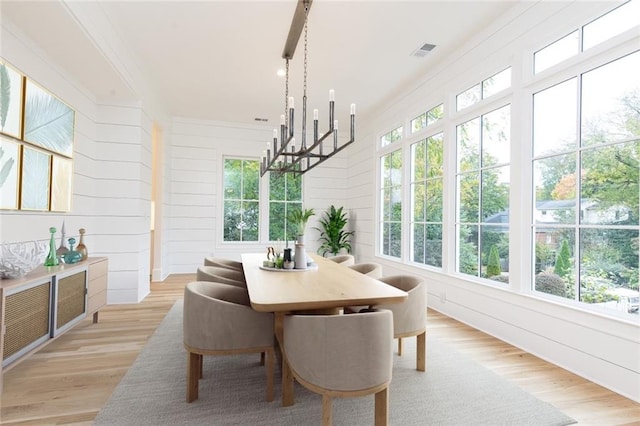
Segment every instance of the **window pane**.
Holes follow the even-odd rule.
[[[510,115],[510,106],[506,106],[482,116],[483,129],[482,136],[482,166],[485,167],[497,164],[502,164],[509,163],[510,159],[510,128],[511,124]]]
[[[425,204],[426,208],[426,221],[431,222],[442,222],[443,196],[443,179],[432,179],[427,181],[426,188],[426,200]]]
[[[468,173],[460,176],[459,179],[458,193],[460,198],[459,201],[459,220],[463,223],[478,223],[479,207],[479,195],[480,173],[475,172],[473,173]]]
[[[510,87],[511,85],[511,68],[508,68],[487,79],[482,82],[482,95],[483,99]]]
[[[549,88],[535,94],[533,98],[533,127],[534,157],[554,153],[563,152],[576,147],[577,137],[576,133],[577,109],[577,78],[572,79]]]
[[[411,145],[412,158],[411,162],[412,168],[412,179],[413,181],[425,179],[426,175],[426,145],[425,141],[421,141]]]
[[[426,233],[425,225],[421,223],[413,224],[413,246],[412,261],[415,262],[425,264],[425,231]]]
[[[426,140],[427,151],[428,177],[436,177],[443,176],[444,148],[443,133],[438,134],[430,137]]]
[[[242,160],[225,159],[224,164],[224,199],[240,199],[242,193],[241,189],[242,171]]]
[[[480,145],[481,128],[480,125],[480,118],[477,118],[457,126],[458,170],[461,172],[478,169],[479,167]]]
[[[241,230],[244,226],[241,216],[241,201],[225,201],[224,206],[224,241],[241,241]]]
[[[431,266],[438,267],[442,267],[442,225],[438,224],[430,224],[426,225],[426,229],[425,258],[424,263]]]
[[[303,178],[299,175],[286,174],[286,199],[290,201],[298,200],[302,201],[302,184]]]
[[[421,222],[425,220],[425,183],[418,183],[413,185],[413,221]]]
[[[389,161],[390,175],[390,184],[396,186],[401,185],[402,181],[402,150],[397,150],[390,154],[389,158],[390,162]]]
[[[258,241],[258,234],[259,226],[258,228],[259,218],[259,202],[249,202],[245,201],[243,204],[244,211],[243,212],[243,220],[245,225],[242,231],[242,241]]]
[[[426,125],[428,126],[434,123],[440,119],[443,118],[444,113],[443,104],[441,104],[437,106],[428,111],[426,115]]]
[[[640,68],[640,51],[639,51],[584,74],[582,84],[582,146],[589,146],[600,143],[625,140],[640,137],[640,126],[637,113],[640,109],[640,79],[637,72]]]
[[[489,223],[500,223],[509,224],[508,210],[509,202],[509,166],[487,169],[482,172],[482,222]]]
[[[481,100],[481,86],[482,85],[478,84],[461,93],[456,96],[456,110],[459,111],[472,105],[476,103]]]
[[[411,132],[414,133],[422,129],[427,126],[427,117],[426,113],[425,113],[411,120]]]
[[[402,191],[400,187],[391,187],[391,219],[393,221],[402,221]]]
[[[269,196],[270,200],[285,200],[285,177],[288,174],[273,173],[269,173]]]
[[[535,230],[535,273],[534,290],[548,294],[570,299],[574,298],[575,266],[574,258],[575,232],[572,228],[548,228],[537,226]]]
[[[401,258],[401,240],[402,242],[401,233],[401,223],[393,222],[390,225],[390,240],[389,242],[390,246],[389,255],[394,257]]]
[[[382,190],[382,195],[381,216],[383,221],[387,221],[391,220],[391,195],[392,193],[391,188],[386,188]]]
[[[640,9],[640,2],[636,0],[627,3],[617,8],[605,15],[591,22],[583,27],[583,50],[586,50],[627,30],[639,25]]]
[[[582,229],[580,233],[580,289],[579,300],[586,303],[595,304],[608,308],[622,310],[628,309],[628,297],[638,297],[638,248],[639,234],[638,230],[606,229]]]
[[[538,73],[559,63],[579,53],[579,33],[577,30],[542,49],[538,51],[534,54],[534,73]]]
[[[387,255],[391,254],[390,253],[390,224],[389,222],[385,222],[381,224],[381,230],[382,230],[381,234],[382,238],[381,239],[381,246],[382,244],[381,250],[382,254]]]
[[[575,154],[567,154],[534,161],[534,182],[535,188],[534,192],[535,202],[534,220],[536,224],[558,224],[562,223],[571,224],[576,223],[576,159]]]
[[[614,225],[639,225],[640,180],[639,176],[640,164],[640,142],[629,142],[629,143],[586,150],[581,157],[583,174],[582,178],[581,193],[581,223],[587,224]]]
[[[286,208],[285,210],[286,203],[278,202],[271,202],[269,206],[269,241],[285,240],[285,220],[283,220],[286,216]]]
[[[458,270],[462,273],[477,276],[478,274],[479,259],[478,242],[478,226],[470,225],[463,225],[459,227],[459,247]]]

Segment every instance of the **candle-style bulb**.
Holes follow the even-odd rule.
[[[334,129],[336,129],[337,131],[338,127],[338,120],[334,120]]]
[[[280,116],[280,123],[281,125],[285,125],[285,116],[286,115],[282,114]]]
[[[289,109],[294,109],[294,99],[293,97],[289,97],[288,103],[289,105],[288,104]]]
[[[350,107],[350,115],[355,115],[355,104],[351,104]]]
[[[277,139],[278,135],[277,129],[274,129],[273,132],[273,138],[276,139]]]
[[[330,89],[329,92],[329,99],[330,103],[331,101],[335,101],[335,91],[332,89]]]
[[[313,112],[313,120],[318,120],[318,109],[314,109]]]

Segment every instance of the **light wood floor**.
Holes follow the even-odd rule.
[[[98,325],[86,320],[4,373],[4,386],[1,403],[1,424],[14,425],[77,424],[90,424],[173,303],[182,296],[185,283],[193,279],[193,275],[175,275],[163,282],[151,284],[151,293],[141,304],[109,306],[101,311]],[[584,425],[640,425],[640,405],[463,324],[430,310],[428,316],[428,336],[436,337],[539,398],[555,406]]]

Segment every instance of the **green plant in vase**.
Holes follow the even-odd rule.
[[[343,211],[343,207],[336,208],[332,205],[329,210],[320,221],[321,228],[316,228],[320,233],[320,240],[321,244],[318,249],[318,253],[324,256],[328,253],[334,256],[338,254],[342,249],[349,253],[351,252],[350,238],[354,231],[345,231],[344,229],[347,223],[347,213]]]
[[[310,217],[315,214],[314,209],[310,208],[310,209],[291,210],[288,215],[288,220],[296,229],[296,234],[300,242],[302,237],[303,237],[305,233],[307,223]]]

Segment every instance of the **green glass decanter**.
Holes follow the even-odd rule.
[[[50,243],[49,252],[46,259],[45,258],[44,266],[58,266],[58,260],[56,252],[55,235],[56,231],[57,231],[55,227],[50,227],[49,231],[51,235],[50,238]]]

